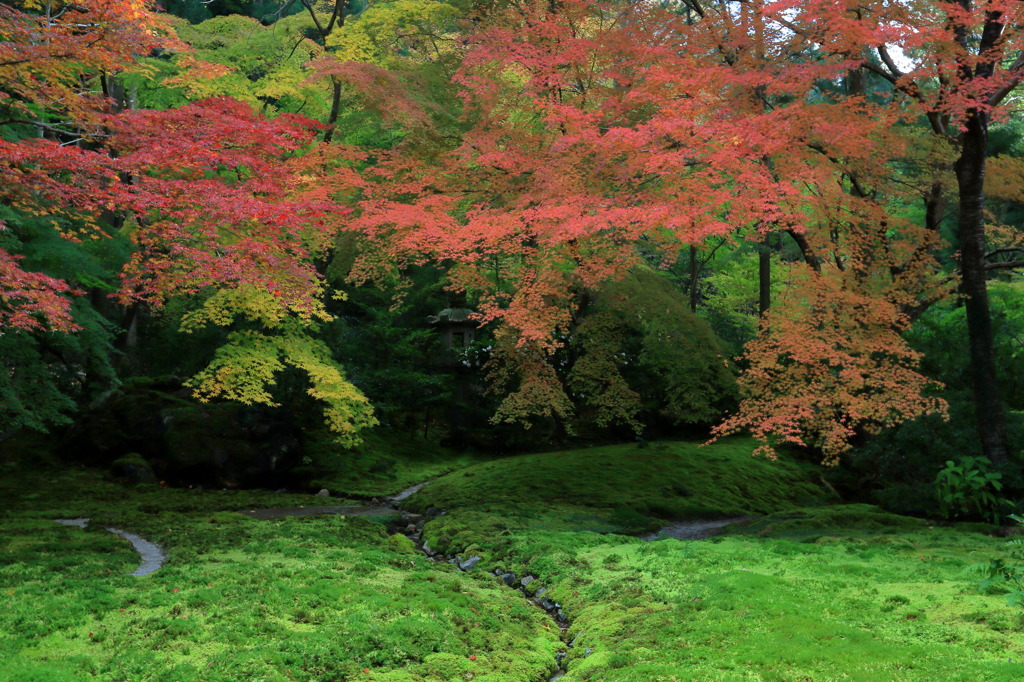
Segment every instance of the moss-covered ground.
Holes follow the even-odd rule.
[[[503,530],[520,527],[638,532],[653,529],[670,519],[700,517],[732,517],[835,502],[835,498],[820,484],[820,469],[788,459],[774,461],[750,456],[756,444],[747,438],[733,438],[705,446],[695,442],[615,445],[518,456],[474,464],[437,479],[408,501],[408,506],[422,510],[432,507],[503,519]]]
[[[411,682],[463,679],[531,682],[545,676],[561,643],[545,615],[483,573],[462,573],[452,566],[427,560],[404,536],[388,536],[385,518],[319,516],[257,521],[229,509],[323,504],[323,498],[234,491],[167,490],[155,486],[121,487],[90,472],[59,469],[28,472],[6,468],[0,485],[0,680],[52,682],[67,680],[379,680]],[[108,525],[130,530],[165,547],[168,559],[163,568],[145,577],[129,576],[139,559],[128,543],[102,529]],[[86,530],[54,523],[53,518],[92,517]]]
[[[1006,541],[986,534],[996,529],[986,526],[937,527],[919,519],[892,515],[868,505],[838,505],[820,485],[818,472],[794,462],[751,459],[752,442],[737,439],[705,448],[680,442],[642,448],[632,445],[523,456],[474,466],[437,480],[413,498],[414,505],[444,507],[449,511],[427,526],[426,536],[431,545],[446,552],[483,555],[482,566],[538,576],[572,620],[566,682],[680,680],[1024,680],[1024,611],[1008,607],[1000,594],[980,594],[968,566],[1002,554]],[[649,542],[608,531],[637,530],[641,514],[664,518],[732,516],[754,513],[765,516],[730,528],[730,535],[695,542],[666,539]]]
[[[751,459],[749,441],[735,440],[703,448],[684,443],[614,446],[479,462],[441,477],[412,498],[415,507],[448,510],[427,523],[424,535],[437,549],[486,557],[468,574],[425,558],[402,536],[388,536],[387,518],[301,517],[259,522],[231,511],[245,508],[323,504],[322,498],[237,491],[194,491],[122,486],[91,472],[57,467],[0,465],[0,680],[386,680],[397,682],[546,680],[561,644],[552,620],[486,572],[493,567],[536,576],[571,618],[567,682],[679,680],[1024,680],[1024,621],[998,594],[980,594],[967,566],[1002,553],[1005,540],[985,535],[986,527],[942,527],[861,505],[837,505],[819,485],[817,471],[794,462]],[[624,534],[676,516],[727,516],[761,514],[722,537],[699,541],[643,540]],[[109,525],[135,532],[166,547],[169,562],[151,576],[129,577],[138,560],[128,543],[102,530]],[[53,518],[93,517],[88,529],[60,526]]]
[[[341,448],[335,443],[333,434],[324,432],[311,434],[306,445],[311,489],[326,488],[334,494],[364,497],[382,496],[395,493],[419,483],[489,459],[485,454],[470,452],[457,452],[410,433],[375,429],[363,435],[363,443],[351,449]]]

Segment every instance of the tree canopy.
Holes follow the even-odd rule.
[[[940,373],[928,371],[932,348],[907,342],[938,306],[963,306],[966,354],[958,360],[971,383],[982,451],[998,464],[1010,461],[1004,402],[996,364],[1005,345],[987,294],[995,281],[1013,287],[1020,276],[1024,194],[1019,87],[1024,77],[1024,4],[1008,1],[822,3],[811,0],[643,3],[587,0],[481,2],[396,0],[372,4],[303,1],[272,8],[259,3],[168,6],[177,17],[141,0],[26,1],[0,5],[0,346],[5,349],[0,395],[10,412],[0,428],[48,428],[124,377],[161,372],[184,373],[195,399],[292,406],[317,403],[325,424],[346,444],[381,418],[430,421],[431,409],[399,398],[403,384],[447,402],[475,403],[496,424],[547,425],[562,434],[580,430],[713,427],[714,435],[749,430],[770,449],[781,441],[813,448],[824,462],[837,463],[864,437],[948,409]],[[473,396],[430,357],[439,351],[426,318],[455,301],[474,310],[480,341],[461,355]]]

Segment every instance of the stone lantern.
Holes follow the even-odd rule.
[[[467,308],[447,308],[429,319],[439,331],[443,349],[450,357],[449,361],[460,362],[455,356],[458,352],[470,346],[475,339],[478,323],[471,317],[475,312]]]
[[[466,403],[472,392],[470,376],[477,368],[473,362],[464,352],[475,341],[478,324],[472,317],[475,311],[461,307],[450,307],[429,318],[439,333],[443,350],[438,363],[451,375],[452,401],[448,412],[449,434],[442,443],[458,448],[466,445]]]

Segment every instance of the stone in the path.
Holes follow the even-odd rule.
[[[330,493],[328,489],[324,488],[321,488],[317,494],[316,492],[316,496],[325,497],[330,497]]]

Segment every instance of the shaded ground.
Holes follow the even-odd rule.
[[[290,507],[244,510],[237,513],[257,519],[266,520],[299,516],[311,516],[323,514],[350,516],[380,516],[393,515],[397,513],[395,507],[383,506],[336,505],[334,506]]]

